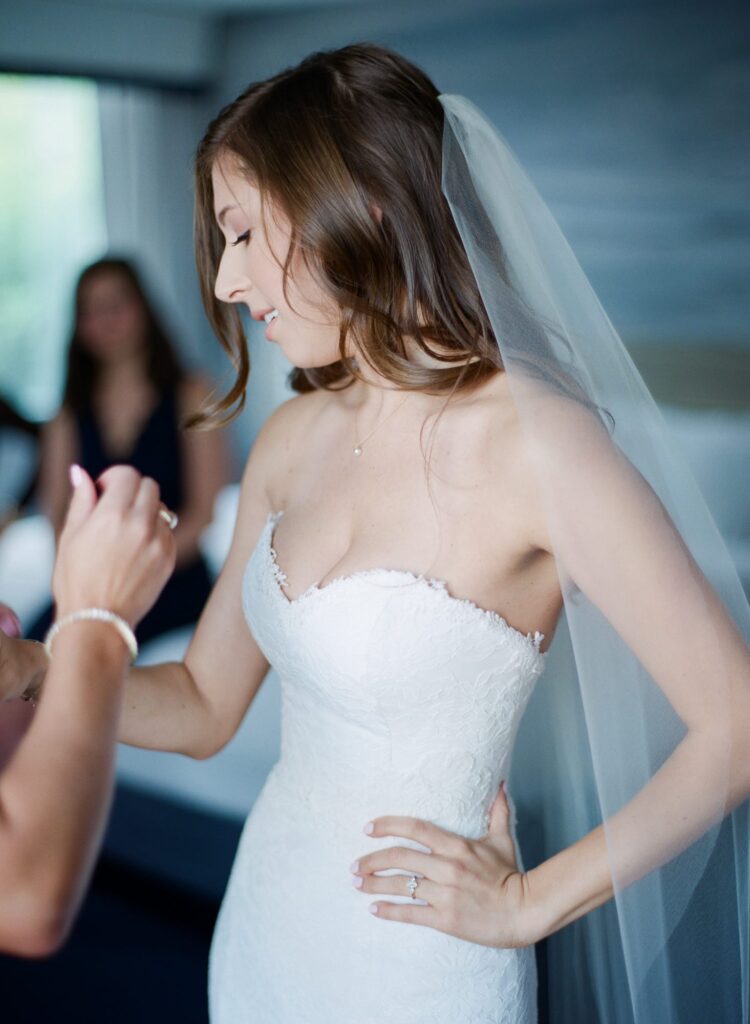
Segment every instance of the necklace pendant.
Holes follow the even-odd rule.
[[[360,446],[356,446],[353,448],[353,452],[355,456],[360,456],[362,453],[362,449]]]

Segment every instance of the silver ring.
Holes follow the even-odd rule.
[[[165,508],[160,508],[158,514],[167,524],[171,531],[175,529],[179,521],[177,514],[172,511]]]
[[[416,875],[412,875],[407,883],[407,887],[411,898],[414,899],[416,898],[416,891],[419,879]]]

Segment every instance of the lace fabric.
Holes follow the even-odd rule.
[[[481,837],[500,780],[509,773],[514,739],[526,704],[546,661],[535,640],[423,579],[414,586],[400,570],[371,570],[341,578],[290,601],[279,589],[285,581],[271,541],[279,512],[269,516],[244,574],[243,608],[256,641],[278,673],[282,692],[281,754],[246,823],[216,929],[210,960],[210,999],[213,1024],[252,1020],[289,1024],[329,1024],[333,1021],[404,1024],[535,1024],[537,1014],[534,948],[499,949],[481,946],[432,929],[376,919],[367,910],[371,898],[353,888],[349,864],[365,851],[394,845],[392,837],[374,839],[361,832],[365,821],[382,813],[416,815],[468,836]],[[405,838],[399,844],[425,849]]]
[[[320,593],[330,587],[344,586],[361,580],[373,583],[379,578],[385,577],[391,581],[388,585],[395,585],[399,577],[405,585],[416,585],[425,584],[431,589],[442,594],[444,598],[461,606],[472,614],[477,614],[496,626],[500,631],[529,642],[542,658],[546,654],[540,650],[540,645],[544,638],[544,634],[538,630],[524,634],[509,624],[507,620],[495,610],[483,608],[467,598],[458,598],[450,593],[447,581],[414,573],[409,570],[376,567],[356,571],[348,574],[335,577],[322,587],[317,583],[311,584],[303,593],[293,598],[286,596],[288,603],[295,605],[312,595]],[[279,510],[269,514],[270,529],[269,546],[272,572],[281,590],[288,585],[287,575],[278,563],[277,553],[273,547],[273,532],[276,524],[285,511]]]

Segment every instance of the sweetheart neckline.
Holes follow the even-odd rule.
[[[446,580],[414,574],[411,570],[376,567],[358,570],[332,578],[322,588],[316,581],[295,598],[290,598],[282,589],[288,578],[278,562],[277,552],[273,546],[274,525],[284,513],[284,509],[269,512],[263,531],[263,538],[266,543],[266,552],[273,579],[274,589],[280,600],[291,610],[315,596],[324,594],[330,588],[376,575],[384,575],[405,577],[416,583],[426,585],[429,591],[439,594],[455,605],[462,606],[483,617],[491,624],[499,628],[503,633],[519,640],[541,659],[546,659],[548,651],[540,651],[539,646],[546,635],[538,630],[524,634],[493,609],[486,609],[467,598],[459,598],[450,593]]]

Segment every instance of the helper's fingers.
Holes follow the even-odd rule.
[[[160,491],[159,486],[156,481],[149,477],[144,477],[140,481],[133,505],[134,510],[144,515],[150,525],[155,527],[160,504]]]
[[[62,531],[61,539],[82,525],[91,513],[97,503],[97,495],[94,483],[88,473],[77,464],[73,464],[70,468],[69,475],[73,490]]]
[[[96,479],[102,493],[98,503],[105,508],[114,508],[127,509],[134,503],[142,479],[141,475],[133,467],[125,465],[116,465],[108,468]]]

